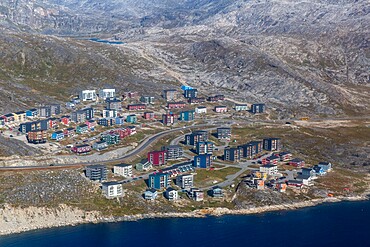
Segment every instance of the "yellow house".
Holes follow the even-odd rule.
[[[26,121],[26,112],[24,111],[21,111],[13,113],[14,117],[14,121],[17,122],[22,122]]]

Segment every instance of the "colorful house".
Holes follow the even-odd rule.
[[[157,198],[158,194],[158,192],[154,189],[148,189],[144,192],[143,196],[145,200],[155,200]]]
[[[225,99],[224,95],[214,95],[216,96],[212,96],[208,97],[207,101],[208,100],[210,102],[214,102],[223,101]]]
[[[34,118],[38,116],[38,109],[34,108],[32,109],[30,109],[26,111],[26,117],[30,118]]]
[[[73,128],[68,128],[63,131],[64,132],[64,136],[67,137],[73,137],[75,134],[75,129]]]
[[[127,106],[127,109],[130,111],[144,110],[146,109],[146,105],[144,104],[131,104]]]
[[[206,101],[206,99],[204,98],[189,98],[188,101],[189,104],[196,104],[205,103]]]
[[[247,111],[248,109],[248,105],[246,104],[236,104],[235,107],[235,111]]]
[[[217,113],[223,113],[227,112],[227,106],[215,106],[214,111]]]
[[[59,141],[63,139],[64,139],[64,132],[62,131],[57,131],[53,133],[52,132],[51,139],[58,141]]]
[[[14,117],[14,121],[19,122],[24,122],[26,119],[26,112],[24,111],[19,111],[14,113],[13,112]]]
[[[332,170],[332,164],[329,162],[321,162],[317,165],[322,168],[324,168],[322,169],[326,172],[328,172]]]
[[[153,188],[159,190],[169,187],[169,178],[168,174],[164,173],[154,173],[149,175],[148,183],[148,187],[151,188]]]
[[[71,151],[77,154],[83,154],[87,153],[91,151],[91,149],[90,145],[86,144],[82,145],[78,145],[71,148]]]
[[[291,160],[292,156],[293,155],[289,152],[281,152],[280,154],[279,152],[280,160],[281,161],[287,161]]]
[[[63,116],[60,118],[60,122],[63,124],[68,126],[70,123],[70,117],[68,116]]]
[[[130,123],[134,124],[137,123],[137,116],[134,114],[130,115],[128,115],[126,119],[127,122]]]
[[[103,135],[101,139],[101,140],[106,142],[109,146],[110,145],[118,144],[120,140],[120,138],[119,134],[112,133],[108,133],[110,134]]]
[[[208,154],[203,154],[194,157],[193,166],[199,168],[209,168],[212,164],[212,155]]]
[[[239,148],[225,148],[224,151],[224,160],[227,161],[235,162],[239,162],[241,158],[241,149]]]
[[[154,104],[154,96],[150,96],[146,95],[145,96],[141,96],[140,101],[141,102],[145,104]]]
[[[303,160],[299,158],[296,158],[292,159],[290,162],[289,160],[289,165],[296,167],[303,167],[305,164],[304,160]]]
[[[178,117],[177,115],[172,113],[167,113],[169,114],[163,114],[162,117],[162,123],[167,126],[172,125],[176,123],[177,123]]]
[[[27,133],[27,139],[29,143],[38,144],[42,143],[46,143],[47,141],[47,132],[43,130],[32,130]]]
[[[166,151],[152,151],[148,153],[147,156],[148,161],[153,165],[157,166],[164,165],[166,162]]]
[[[90,131],[94,131],[97,123],[95,122],[97,121],[91,120],[86,120],[85,123],[88,127],[88,128]]]
[[[88,132],[89,130],[88,126],[85,124],[80,124],[82,125],[78,125],[76,128],[76,133],[79,134],[83,134]]]
[[[279,151],[281,147],[281,139],[279,138],[265,138],[263,141],[263,149],[270,151]]]
[[[125,121],[124,117],[120,116],[121,117],[116,117],[115,120],[115,125],[122,125],[126,122]]]
[[[180,114],[180,120],[183,121],[193,121],[195,117],[195,112],[194,110],[190,110],[188,111],[182,111]]]
[[[186,103],[184,102],[168,102],[167,104],[167,108],[170,109],[178,109],[186,107]]]
[[[265,104],[252,104],[251,107],[251,112],[255,114],[259,113],[263,113],[265,110]]]
[[[144,112],[143,117],[145,118],[143,119],[151,120],[155,118],[155,116],[154,112]]]

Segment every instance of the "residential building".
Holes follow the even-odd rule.
[[[312,168],[302,168],[301,173],[303,176],[309,176],[314,179],[315,177],[316,179],[316,173],[314,169]]]
[[[259,113],[263,113],[265,110],[265,104],[252,104],[251,107],[251,112],[255,114]]]
[[[47,118],[51,117],[52,113],[51,115],[51,107],[49,106],[42,106],[38,108],[38,116],[42,118]]]
[[[318,176],[322,176],[326,174],[327,172],[321,167],[317,165],[316,164],[313,168],[315,172],[316,175]]]
[[[117,111],[118,110],[112,109],[104,109],[102,112],[102,117],[105,118],[114,118],[118,116]]]
[[[167,113],[169,114],[163,114],[162,117],[162,123],[167,126],[172,125],[176,123],[177,123],[178,119],[178,115],[171,113]]]
[[[208,97],[207,101],[208,100],[210,102],[216,102],[223,101],[225,99],[224,95],[214,95],[216,96],[212,96]]]
[[[79,94],[79,99],[82,101],[96,101],[97,97],[96,92],[96,90],[82,90]]]
[[[109,199],[114,198],[121,197],[124,195],[123,192],[122,183],[114,182],[106,182],[102,183],[102,188],[103,194],[105,197]]]
[[[179,199],[178,193],[177,190],[176,190],[171,187],[170,187],[168,188],[167,188],[164,194],[166,198],[170,201],[174,201]]]
[[[188,111],[182,111],[180,114],[180,120],[183,121],[193,121],[195,117],[195,112],[194,110],[190,110]]]
[[[89,165],[91,166],[86,166],[85,173],[86,177],[94,181],[102,181],[107,180],[107,176],[108,172],[107,167],[104,165]]]
[[[166,151],[152,151],[148,153],[147,158],[148,160],[152,165],[157,166],[164,165],[166,162]]]
[[[235,110],[238,111],[247,111],[248,109],[248,105],[246,104],[235,104]]]
[[[75,134],[75,128],[68,128],[63,131],[64,132],[64,136],[67,137],[73,137]]]
[[[113,99],[109,98],[105,100],[106,104],[106,108],[109,110],[114,110],[118,111],[122,110],[122,101],[118,99],[114,98]]]
[[[120,136],[120,139],[124,139],[126,137],[131,135],[131,128],[120,128],[122,129],[117,129],[113,131]]]
[[[132,177],[133,173],[133,169],[132,165],[128,164],[121,164],[117,165],[114,165],[113,169],[114,173],[124,177]]]
[[[52,115],[57,115],[61,114],[61,105],[59,104],[50,104],[46,105],[46,107],[50,107],[51,116]]]
[[[131,111],[145,110],[146,109],[146,105],[144,104],[129,104],[127,107],[128,110]]]
[[[197,142],[196,147],[196,152],[198,155],[205,154],[213,154],[214,147],[214,143],[209,141],[203,142],[202,140],[201,142]]]
[[[273,154],[270,156],[266,157],[262,159],[262,164],[264,165],[271,164],[275,165],[280,161],[280,157],[277,155]]]
[[[97,141],[99,142],[95,142],[92,146],[93,149],[99,151],[103,150],[104,149],[108,148],[108,143],[105,141]]]
[[[85,123],[88,127],[88,128],[90,131],[94,131],[97,124],[97,122],[93,120],[86,120]]]
[[[116,89],[103,89],[99,90],[99,98],[104,100],[108,99],[112,99],[116,97]]]
[[[260,168],[260,172],[263,172],[268,174],[269,175],[274,175],[278,173],[278,169],[277,165],[268,164],[266,165],[262,165]]]
[[[38,109],[34,108],[32,109],[26,110],[26,117],[30,118],[34,118],[38,116]]]
[[[263,180],[254,180],[254,181],[256,185],[257,190],[264,190],[265,188],[265,181]]]
[[[59,127],[58,126],[59,119],[55,118],[50,118],[48,119],[47,120],[48,128],[50,129],[55,128]]]
[[[125,122],[126,121],[124,117],[120,116],[121,117],[116,117],[115,120],[115,125],[123,125]]]
[[[182,158],[183,154],[183,148],[179,145],[171,145],[163,147],[162,146],[162,151],[165,151],[166,153],[166,159],[169,160],[174,160]]]
[[[14,115],[11,113],[9,113],[2,116],[2,118],[3,118],[6,125],[9,124],[10,124],[14,122]]]
[[[106,141],[108,145],[111,145],[118,144],[120,140],[120,138],[119,134],[113,133],[110,133],[103,135],[101,139],[102,141]]]
[[[252,143],[248,143],[237,147],[241,149],[241,157],[249,159],[253,158],[257,153],[256,145],[253,145]]]
[[[80,126],[79,124],[76,128],[76,133],[79,134],[83,134],[89,132],[89,129],[87,125],[85,124],[81,124]]]
[[[47,132],[43,130],[29,130],[31,131],[27,132],[27,139],[29,143],[38,144],[42,143],[46,143],[47,141]]]
[[[78,110],[71,113],[71,120],[76,123],[81,123],[85,122],[87,118],[86,117],[86,111],[80,110]]]
[[[78,154],[83,154],[87,153],[91,151],[91,149],[90,145],[86,144],[82,144],[84,145],[78,145],[71,148],[71,151]]]
[[[214,109],[215,112],[218,113],[224,113],[228,111],[227,106],[215,106]]]
[[[68,102],[65,104],[66,108],[71,109],[75,108],[76,105],[74,104],[76,103]]]
[[[212,155],[208,154],[203,154],[194,157],[193,166],[199,168],[209,168],[212,164]]]
[[[125,94],[125,98],[126,96],[131,99],[133,98],[136,98],[140,95],[138,94],[140,93],[131,91],[126,93]]]
[[[275,185],[275,189],[280,192],[286,192],[287,184],[285,183],[278,183]]]
[[[168,102],[167,104],[167,108],[170,109],[178,109],[186,107],[186,103],[184,102]]]
[[[13,112],[14,117],[14,121],[17,122],[24,122],[26,119],[26,112],[24,111],[19,111],[14,113]]]
[[[145,119],[150,120],[155,119],[155,115],[154,112],[144,112],[143,117]]]
[[[64,132],[62,131],[55,131],[57,132],[53,132],[51,136],[51,139],[58,141],[62,140],[63,138],[64,140]]]
[[[205,103],[206,101],[206,99],[204,98],[189,98],[188,101],[189,104],[198,104]]]
[[[184,174],[176,177],[176,185],[182,188],[183,189],[189,189],[193,187],[194,183],[194,175],[192,174]]]
[[[224,151],[224,159],[225,161],[240,162],[241,157],[240,152],[241,154],[241,149],[239,148],[225,148]]]
[[[145,95],[147,96],[141,96],[140,101],[141,102],[145,104],[154,104],[154,100],[155,100],[154,96],[149,96]]]
[[[204,192],[197,188],[191,188],[189,192],[189,195],[193,200],[198,201],[203,201],[204,199]]]
[[[135,169],[141,172],[144,171],[148,171],[148,170],[152,169],[152,165],[149,161],[145,160],[142,160],[140,163],[136,164],[135,168],[137,168]]]
[[[86,120],[89,120],[94,118],[94,109],[90,107],[91,108],[86,108],[81,111],[84,111],[86,115]],[[82,122],[84,122],[83,120]]]
[[[322,168],[324,168],[322,169],[326,172],[328,172],[332,170],[332,164],[329,162],[321,162],[317,165]]]
[[[70,123],[70,117],[68,116],[62,116],[60,119],[60,123],[61,123],[68,126]]]
[[[289,180],[288,182],[287,180],[287,185],[292,187],[301,188],[303,185],[303,181],[301,180]]]
[[[164,173],[154,173],[149,175],[148,183],[148,187],[153,188],[159,190],[169,187],[169,178],[168,174]]]
[[[222,198],[224,197],[223,190],[221,187],[217,186],[216,186],[212,188],[210,192],[211,196],[215,198]]]
[[[185,141],[186,145],[190,145],[194,147],[196,147],[197,143],[200,142],[208,141],[208,131],[193,131],[191,134],[185,135]]]
[[[39,130],[48,130],[50,125],[48,120],[40,120],[38,121],[28,122],[20,124],[19,131],[25,134],[26,133],[30,132],[28,131]]]
[[[207,107],[203,106],[199,106],[195,108],[195,113],[198,114],[206,114],[207,112]]]
[[[143,194],[145,200],[155,200],[157,198],[158,194],[156,190],[154,189],[148,189],[144,192],[144,196]]]
[[[184,92],[184,97],[187,98],[197,98],[198,92],[198,90],[196,89],[192,88],[190,89],[185,89]]]
[[[231,128],[228,128],[225,127],[221,128],[217,128],[217,138],[220,140],[230,140],[231,136]]]
[[[281,147],[281,139],[279,138],[265,138],[263,141],[263,149],[270,151],[279,151]]]
[[[163,93],[163,98],[167,101],[175,101],[178,97],[178,93],[176,89],[167,89],[169,90],[164,90]]]
[[[137,123],[137,116],[134,114],[130,115],[128,115],[126,119],[126,122],[134,124]]]
[[[291,160],[292,156],[293,155],[289,152],[281,152],[280,154],[279,152],[280,160],[281,161],[287,161]]]
[[[107,127],[112,126],[116,124],[115,120],[117,119],[115,118],[103,118],[101,119],[100,119],[97,121],[98,125],[104,126]]]
[[[303,160],[299,158],[296,158],[292,159],[290,162],[289,160],[289,165],[296,167],[303,167],[305,164],[304,160]]]

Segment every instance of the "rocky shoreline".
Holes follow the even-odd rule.
[[[128,221],[134,221],[143,219],[158,218],[190,218],[194,217],[198,218],[210,216],[235,215],[240,215],[255,214],[276,211],[292,210],[306,207],[310,207],[329,202],[354,201],[360,201],[370,199],[366,194],[361,196],[343,197],[337,197],[321,199],[317,199],[291,204],[285,204],[266,206],[256,207],[245,209],[210,208],[194,210],[193,212],[175,213],[159,213],[147,214],[127,215],[120,217],[103,217],[100,212],[96,211],[87,212],[67,205],[60,205],[56,208],[34,207],[21,208],[13,207],[7,204],[0,208],[0,235],[6,235],[24,232],[33,230],[66,226],[71,226],[79,224]]]

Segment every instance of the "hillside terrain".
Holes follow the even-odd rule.
[[[24,102],[28,102],[22,93],[24,87],[28,90],[39,92],[44,96],[56,96],[61,99],[86,86],[114,85],[122,89],[140,84],[140,88],[161,88],[162,83],[178,81],[208,90],[222,91],[248,102],[265,102],[277,109],[281,117],[311,114],[329,115],[333,114],[352,115],[368,113],[370,98],[369,91],[369,7],[365,1],[331,1],[325,0],[305,2],[287,1],[233,1],[229,0],[215,1],[204,0],[196,1],[185,0],[181,1],[104,1],[95,0],[83,1],[20,1],[3,1],[0,5],[0,25],[2,29],[0,51],[4,60],[0,67],[0,74],[5,95],[16,87],[22,88],[15,93]],[[125,44],[118,47],[84,41],[79,38],[96,36],[123,40]],[[41,100],[35,96],[35,101]]]

